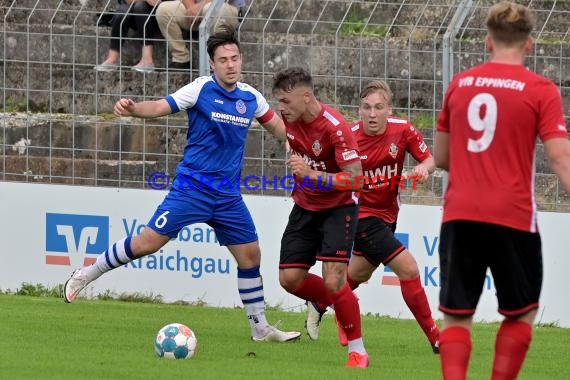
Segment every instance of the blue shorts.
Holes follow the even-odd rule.
[[[148,222],[147,226],[162,235],[166,235],[172,238],[176,237],[179,232],[183,227],[196,223],[205,223],[213,228],[221,246],[250,243],[258,240],[256,229],[249,211],[246,206],[240,193],[232,194],[218,193],[214,190],[194,188],[183,186],[176,186],[176,179],[171,189]]]

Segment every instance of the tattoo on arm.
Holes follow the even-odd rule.
[[[362,187],[364,182],[364,178],[361,163],[362,162],[358,161],[342,167],[342,172],[333,174],[330,178],[332,178],[332,184],[334,188],[338,190],[353,191],[359,191]]]

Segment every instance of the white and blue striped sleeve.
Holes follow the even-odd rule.
[[[171,108],[173,114],[193,107],[196,103],[203,86],[209,81],[213,79],[207,76],[203,76],[196,79],[192,82],[181,88],[174,93],[166,97],[166,99]]]

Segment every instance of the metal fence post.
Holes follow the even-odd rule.
[[[213,0],[204,17],[202,21],[199,26],[199,72],[200,76],[204,76],[209,75],[210,71],[206,44],[210,34],[210,31],[214,22],[217,21],[220,12],[224,3],[224,0]]]
[[[462,0],[453,16],[451,21],[447,28],[443,37],[442,62],[442,74],[443,94],[445,95],[448,86],[454,74],[453,57],[454,52],[453,49],[453,42],[459,30],[472,6],[472,0]],[[444,171],[442,177],[442,195],[444,195],[448,184],[448,173]],[[434,150],[438,148],[435,146]]]

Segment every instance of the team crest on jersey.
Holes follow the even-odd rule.
[[[312,145],[312,149],[315,156],[319,156],[322,151],[322,146],[319,140],[315,140]]]
[[[245,104],[241,99],[236,102],[236,109],[238,113],[243,114],[247,111],[247,109]]]
[[[388,152],[391,157],[395,159],[398,153],[398,147],[393,143],[392,143],[389,148]]]

